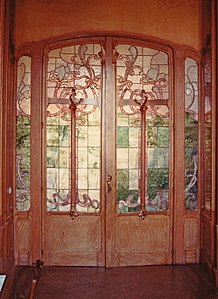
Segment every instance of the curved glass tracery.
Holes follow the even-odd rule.
[[[199,117],[198,108],[199,104],[198,95],[198,66],[195,60],[186,57],[185,62],[185,206],[186,210],[196,211],[198,204],[197,198],[198,188],[197,178],[198,172],[198,146],[199,140],[198,136],[199,124]]]
[[[31,58],[27,56],[23,56],[18,60],[17,69],[17,104],[16,127],[16,209],[19,211],[28,211],[30,207],[30,134],[31,112]]]

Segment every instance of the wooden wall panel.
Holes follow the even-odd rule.
[[[188,263],[195,263],[199,262],[199,222],[196,216],[191,218],[187,218],[185,219],[184,228],[184,236],[185,262]]]
[[[209,264],[211,260],[211,233],[210,222],[210,218],[208,214],[202,213],[201,218],[201,261]]]
[[[31,244],[32,240],[31,239],[31,221],[28,215],[20,215],[15,218],[15,237],[16,235],[15,244],[16,250],[15,263],[19,265],[32,265],[31,255],[31,251],[32,247]]]

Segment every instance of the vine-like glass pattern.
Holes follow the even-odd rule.
[[[138,211],[142,210],[142,199],[141,201],[142,188],[145,188],[145,198],[143,199],[146,211],[164,211],[168,210],[169,177],[169,111],[168,107],[169,95],[169,84],[168,79],[169,75],[168,58],[168,54],[161,51],[145,47],[122,44],[115,47],[118,104],[117,113],[117,211],[122,213]],[[143,116],[140,107],[142,106],[143,96],[146,100],[145,116]],[[145,168],[145,182],[142,182],[142,168]],[[146,150],[145,160],[142,159],[142,151]],[[144,131],[145,136],[141,136]]]
[[[17,105],[16,128],[16,209],[19,211],[28,211],[30,207],[30,141],[31,119],[31,58],[27,56],[23,56],[18,60],[17,69]]]
[[[71,192],[75,192],[76,196],[76,210],[79,212],[97,212],[100,208],[100,175],[101,169],[100,160],[101,152],[100,148],[101,144],[101,92],[102,70],[102,57],[103,53],[101,44],[81,44],[57,49],[50,51],[49,54],[47,78],[47,95],[48,99],[47,116],[47,207],[48,211],[69,211],[71,207]],[[76,110],[75,114],[76,122],[76,133],[74,146],[76,146],[76,158],[73,162],[71,157],[72,147],[72,138],[74,138],[71,125],[72,118],[69,98],[72,93],[72,89],[75,90],[75,100]],[[76,167],[76,190],[71,190],[71,167]]]
[[[150,48],[136,46],[130,45],[118,45],[115,52],[117,64],[116,68],[117,72],[117,85],[118,93],[120,101],[127,99],[135,99],[140,96],[141,90],[145,90],[148,100],[152,100],[169,99],[169,89],[168,78],[169,74],[168,63],[168,57],[167,53],[157,50]]]
[[[204,53],[204,62],[203,73],[204,95],[203,93],[204,101],[204,156],[204,188],[203,205],[207,210],[211,210],[212,187],[212,67],[211,63],[212,59],[211,55],[211,49],[209,48],[207,52]]]
[[[199,137],[198,139],[199,122],[198,105],[199,107],[198,90],[198,66],[195,60],[186,57],[185,62],[185,206],[186,210],[195,211],[198,207],[197,195],[198,191],[198,186],[197,182],[198,174],[198,149]]]

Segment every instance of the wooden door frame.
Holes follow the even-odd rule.
[[[48,50],[59,46],[66,46],[76,42],[76,39],[66,39],[63,38],[56,42],[50,41],[36,42],[26,46],[21,50],[17,51],[17,57],[29,49],[31,49],[33,78],[32,81],[32,100],[33,110],[35,114],[32,131],[35,141],[31,141],[31,153],[35,156],[31,168],[37,175],[31,179],[32,187],[31,186],[32,198],[32,209],[27,213],[20,213],[16,211],[15,214],[18,219],[15,224],[21,223],[23,220],[31,232],[29,238],[30,248],[24,253],[28,258],[21,259],[21,263],[30,265],[37,259],[43,259],[42,233],[41,229],[38,225],[42,211],[42,201],[40,199],[44,191],[42,188],[42,179],[45,175],[43,171],[44,160],[42,160],[42,153],[44,146],[41,140],[43,135],[41,130],[43,126],[42,121],[43,115],[39,103],[42,104],[42,98],[45,98],[45,80],[46,76],[45,71],[42,66],[42,61],[46,62],[46,54]],[[175,139],[173,143],[175,147],[173,154],[181,150],[184,146],[184,131],[179,130],[176,124],[181,123],[181,116],[184,121],[184,114],[181,115],[184,96],[184,84],[180,83],[184,81],[184,56],[185,48],[181,46],[170,44],[170,48],[167,43],[160,43],[160,40],[145,40],[145,38],[135,39],[132,37],[124,36],[118,39],[135,42],[136,41],[147,46],[152,45],[160,49],[171,49],[174,54],[169,63],[171,63],[174,71],[171,82],[172,86],[173,96],[175,91],[174,109],[172,110],[174,122],[173,126]],[[179,221],[173,225],[174,229],[173,246],[174,256],[173,263],[183,263],[187,262],[185,257],[184,248],[184,213],[180,213],[184,208],[184,187],[179,173],[184,173],[184,163],[179,158],[174,164],[174,198],[180,199],[174,202],[174,218]],[[102,155],[102,159],[107,161],[102,170],[102,190],[103,201],[108,207],[108,199],[111,198],[114,191],[107,192],[107,176],[111,174],[112,170],[111,165],[114,165],[115,161],[107,160],[111,153],[111,149],[115,153],[115,149],[104,145]],[[111,69],[106,71],[105,77],[102,79],[107,83],[104,91],[104,95],[111,98],[115,97],[115,91],[111,88],[111,83],[113,79],[113,66]],[[113,62],[112,45],[112,34],[106,39],[106,54],[105,67],[109,68],[109,64]],[[104,35],[99,34],[95,37],[89,36],[77,39],[79,41],[83,40],[92,41],[103,39]],[[111,110],[112,115],[114,112],[114,108],[107,100],[104,107]],[[108,128],[102,132],[102,138],[103,142],[107,140],[108,132]],[[111,231],[106,227],[106,238],[111,239]],[[116,176],[115,175],[110,183],[113,191],[114,189]],[[108,255],[106,258],[106,264],[111,266],[111,259]],[[19,244],[16,242],[16,249],[19,254],[23,254],[19,249]],[[108,247],[110,255],[113,256],[113,252],[112,247]],[[103,113],[102,121],[106,121],[106,115]],[[105,229],[105,223],[103,223],[102,230]],[[191,49],[192,52],[198,54],[195,50]],[[106,213],[110,213],[111,206]],[[111,216],[107,215],[108,222]],[[37,149],[37,144],[42,144]],[[106,244],[104,239],[102,244]],[[18,263],[19,258],[15,258]],[[102,266],[105,263],[101,262]],[[175,171],[176,169],[180,172]]]

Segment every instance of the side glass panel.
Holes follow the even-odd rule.
[[[164,211],[168,209],[169,172],[169,111],[168,107],[169,93],[169,89],[168,78],[169,74],[168,63],[168,56],[166,53],[156,50],[139,46],[125,45],[119,45],[115,48],[117,60],[116,70],[117,86],[117,174],[117,212],[122,213],[140,211],[144,205],[146,211]],[[142,106],[146,108],[142,111]]]
[[[31,58],[27,56],[23,56],[18,60],[17,71],[17,105],[16,128],[16,209],[19,211],[28,211],[30,208],[30,140],[31,118]]]
[[[212,183],[212,118],[211,103],[208,97],[205,97],[205,109],[204,128],[205,132],[204,147],[204,176],[204,204],[206,209],[209,210],[211,209]]]
[[[186,210],[195,211],[198,207],[197,195],[198,191],[197,179],[198,171],[198,145],[199,141],[198,134],[199,127],[198,122],[199,122],[198,105],[198,66],[195,60],[186,57],[185,62],[185,206]]]
[[[207,210],[211,210],[212,190],[212,72],[211,67],[212,69],[211,63],[212,59],[211,54],[211,50],[210,50],[204,54],[203,80],[204,88],[204,94],[203,92],[204,100],[204,156],[204,188],[203,205]]]
[[[100,207],[100,182],[101,166],[100,162],[101,152],[101,86],[102,74],[101,51],[101,45],[97,44],[82,44],[49,51],[47,86],[48,105],[47,110],[47,177],[47,211],[70,211],[71,205],[71,192],[74,192],[76,196],[76,210],[79,212],[98,212]],[[72,87],[75,91],[74,103],[76,107],[75,115],[71,115],[72,111],[71,107],[70,98],[72,94]],[[76,190],[71,190],[74,184],[71,181],[72,167],[76,174]],[[74,161],[72,159],[72,151],[74,146],[76,146],[76,157]],[[72,116],[75,120],[76,129],[72,128]],[[75,139],[75,145],[71,142]]]

